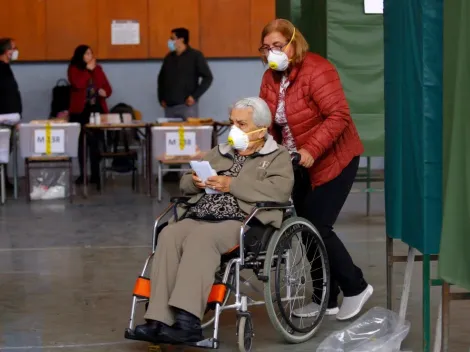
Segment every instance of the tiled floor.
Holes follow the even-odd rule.
[[[64,202],[43,202],[28,204],[22,199],[7,202],[0,210],[0,351],[41,351],[128,352],[147,351],[147,344],[128,341],[122,337],[128,321],[133,284],[149,251],[150,238],[154,218],[165,205],[165,201],[160,204],[147,196],[132,194],[128,187],[109,187],[103,195],[96,194],[85,200],[80,197],[71,205]],[[376,291],[366,307],[385,306],[385,255],[384,202],[382,193],[372,195],[372,215],[365,217],[365,194],[351,194],[336,227],[356,262],[363,270],[368,280]],[[325,320],[317,336],[307,343],[299,345],[286,345],[274,331],[264,310],[261,306],[253,311],[256,331],[254,351],[315,351],[320,342],[332,331],[345,327],[348,323],[339,323],[331,318]],[[453,302],[451,308],[451,352],[468,351],[470,344],[470,302]],[[421,351],[421,312],[420,267],[416,265],[408,312],[412,327],[410,334],[402,347],[403,350]],[[221,351],[236,351],[235,316],[231,311],[222,316]],[[405,265],[397,264],[395,272],[395,302],[398,303]],[[433,288],[432,312],[435,319],[439,295],[439,288]],[[406,253],[406,246],[397,243],[397,252]]]

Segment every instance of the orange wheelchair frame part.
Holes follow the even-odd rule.
[[[142,276],[139,276],[136,281],[133,292],[133,295],[139,298],[150,298],[151,287],[150,284],[150,279]]]
[[[150,280],[149,278],[143,276],[139,276],[136,281],[133,292],[133,295],[138,298],[149,299],[151,291]],[[216,303],[223,304],[227,288],[225,284],[213,284],[207,303]],[[236,245],[224,254],[229,254],[238,249],[240,245]]]
[[[136,281],[133,292],[133,296],[140,298],[150,298],[151,288],[150,283],[150,279],[142,276],[139,276]],[[213,284],[208,300],[208,303],[217,303],[222,304],[224,300],[227,288],[225,284]]]

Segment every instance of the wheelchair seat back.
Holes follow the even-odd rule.
[[[255,257],[261,253],[266,251],[270,240],[276,228],[262,224],[258,221],[254,224],[250,224],[251,226],[247,231],[245,235],[245,242],[244,244],[246,253],[251,253],[255,254]]]

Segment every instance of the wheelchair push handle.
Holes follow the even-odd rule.
[[[299,153],[295,152],[292,152],[290,153],[292,165],[295,169],[296,168],[299,166],[301,159],[301,155]]]

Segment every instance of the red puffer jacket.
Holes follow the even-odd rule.
[[[108,107],[106,101],[107,98],[111,96],[112,92],[112,88],[101,66],[97,64],[93,71],[83,70],[71,65],[68,69],[68,78],[71,85],[71,92],[69,110],[70,113],[77,114],[82,113],[85,107],[87,90],[90,80],[92,80],[97,90],[104,89],[106,93],[106,98],[98,97],[98,101],[101,106],[104,113],[108,113]]]
[[[309,171],[311,182],[313,187],[321,185],[337,177],[353,158],[363,153],[363,146],[351,117],[349,109],[337,71],[328,60],[316,54],[308,53],[304,60],[292,69],[288,76],[290,82],[285,95],[285,108],[288,124],[296,143],[297,149],[304,149],[310,153],[315,161]],[[270,131],[277,141],[281,143],[281,135],[279,127],[274,124],[274,117],[278,103],[280,84],[282,73],[268,69],[263,76],[260,92],[260,97],[266,101],[273,116],[273,122]]]

